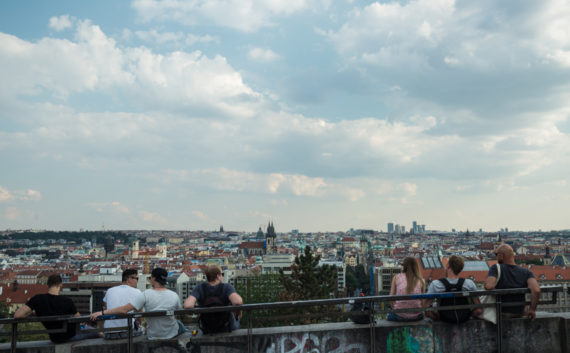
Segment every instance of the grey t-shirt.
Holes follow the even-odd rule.
[[[182,309],[181,303],[177,294],[170,290],[160,290],[150,289],[143,292],[132,300],[131,304],[139,311],[143,306],[146,311],[175,310]],[[178,323],[174,316],[165,316],[163,317],[150,317],[146,318],[147,324],[147,335],[148,339],[167,339],[177,336],[179,328]]]
[[[442,282],[438,280],[435,280],[429,285],[427,294],[440,293],[445,292],[445,286]],[[462,289],[464,291],[473,291],[477,290],[476,286],[472,280],[470,279],[465,279]],[[453,279],[447,278],[447,279],[451,285],[457,284],[458,280],[459,279]]]

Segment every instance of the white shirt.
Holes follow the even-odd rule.
[[[113,287],[107,290],[106,294],[103,300],[106,304],[107,310],[108,310],[125,305],[129,303],[137,296],[141,294],[141,292],[139,289],[128,286],[128,285],[123,284],[118,286]],[[127,319],[119,319],[115,320],[106,320],[104,324],[104,328],[122,327],[126,327],[128,322]],[[134,326],[134,319],[133,321],[133,328]]]

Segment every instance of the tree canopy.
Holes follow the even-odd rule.
[[[321,255],[314,255],[310,246],[306,246],[303,253],[295,257],[294,263],[291,267],[292,273],[289,275],[280,270],[280,279],[284,287],[283,300],[306,300],[328,298],[332,296],[336,296],[337,284],[337,271],[336,266],[326,265],[319,265]]]

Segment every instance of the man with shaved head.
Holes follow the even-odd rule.
[[[523,317],[534,319],[536,315],[536,308],[538,303],[540,292],[540,288],[534,275],[530,270],[520,267],[515,264],[514,253],[512,247],[506,244],[502,244],[496,249],[495,253],[498,263],[490,268],[485,284],[485,290],[499,289],[522,288],[529,288],[531,292],[531,304],[526,310],[524,305],[518,306],[502,307],[503,316],[508,318]],[[503,303],[512,302],[521,302],[525,301],[525,294],[510,294],[506,295],[502,295],[501,299]],[[498,273],[497,266],[500,266],[500,276]]]

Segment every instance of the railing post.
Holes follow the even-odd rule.
[[[375,331],[374,310],[374,303],[371,299],[369,302],[369,309],[370,307],[369,314],[370,335],[370,352],[373,353],[376,351],[375,348]]]
[[[252,334],[252,311],[247,311],[246,310],[248,319],[247,322],[247,326],[248,326],[247,330],[248,334],[247,333],[248,347],[248,353],[253,353]]]
[[[129,353],[133,353],[132,345],[133,341],[133,337],[132,335],[133,333],[132,328],[133,320],[131,316],[130,315],[127,319],[128,323],[128,327],[127,331],[128,337],[128,347],[127,352]]]
[[[500,295],[496,295],[496,305],[495,303],[496,308],[497,338],[497,351],[498,353],[502,353],[502,305],[501,300],[502,300]]]
[[[17,343],[17,325],[19,325],[15,322],[12,323],[11,338],[11,353],[16,353]]]

